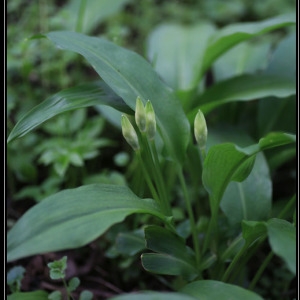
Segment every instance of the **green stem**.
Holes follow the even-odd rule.
[[[143,159],[142,159],[140,151],[136,151],[136,154],[139,160],[142,170],[144,176],[149,188],[152,195],[155,200],[160,204],[160,199],[153,184],[146,167],[145,167]]]
[[[182,173],[182,169],[178,170],[178,174],[181,186],[183,190],[184,199],[186,204],[187,212],[189,217],[191,228],[192,235],[194,247],[196,258],[196,263],[197,267],[199,266],[200,262],[200,252],[198,238],[197,234],[197,230],[193,213],[191,203],[187,189],[184,178]]]
[[[63,277],[62,280],[67,293],[67,300],[71,299],[70,298],[70,292],[68,291],[68,287],[65,279]]]
[[[161,206],[164,212],[167,216],[171,216],[172,214],[170,205],[166,190],[164,185],[164,181],[162,175],[158,158],[155,145],[153,141],[152,145],[152,149],[150,148],[146,134],[142,134],[142,142],[145,153],[145,160],[148,166],[148,168],[151,173],[153,180],[155,183],[158,193],[160,201]]]
[[[257,282],[260,278],[262,274],[273,257],[274,255],[275,254],[271,251],[265,259],[264,261],[259,268],[251,282],[248,289],[253,290],[256,285]]]
[[[161,194],[167,214],[170,215],[172,215],[171,207],[167,192],[166,187],[164,184],[164,182],[160,166],[160,164],[157,151],[156,149],[155,142],[153,139],[150,143],[151,147],[150,149],[152,152],[154,159],[154,164],[156,172],[157,177],[157,182],[158,188]]]
[[[230,274],[235,267],[237,263],[238,263],[240,259],[243,255],[246,250],[247,250],[248,246],[249,245],[245,245],[237,254],[233,259],[228,267],[225,272],[222,278],[221,279],[222,282],[226,282],[228,279]]]
[[[216,243],[217,239],[217,228],[218,214],[216,210],[211,209],[211,217],[209,223],[208,229],[204,239],[202,251],[202,254],[204,254],[206,250],[207,250],[213,239],[214,238]],[[210,203],[212,202],[210,197]]]
[[[280,219],[285,217],[286,215],[295,203],[296,198],[295,194],[288,202],[282,210],[278,216],[279,219],[280,217]]]
[[[76,26],[76,32],[82,32],[83,28],[83,24],[84,16],[86,8],[86,2],[88,1],[84,0],[81,0],[79,10]]]
[[[266,238],[267,237],[262,237],[253,245],[252,245],[249,247],[237,266],[236,267],[231,274],[230,278],[230,282],[233,282],[238,275],[241,271],[241,270],[246,264],[252,256],[256,253],[257,253],[258,249],[264,242]]]

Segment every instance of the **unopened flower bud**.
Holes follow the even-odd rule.
[[[121,121],[122,133],[124,137],[127,142],[133,149],[135,151],[139,149],[139,143],[137,134],[133,126],[130,122],[128,118],[124,115],[121,116]]]
[[[156,122],[155,113],[152,105],[150,101],[148,100],[145,107],[146,117],[146,130],[147,136],[149,139],[150,140],[154,139],[156,131]]]
[[[197,142],[201,150],[205,149],[206,145],[207,137],[207,130],[206,121],[204,116],[201,110],[199,109],[194,121],[194,134]]]
[[[145,108],[142,101],[140,97],[138,96],[136,100],[135,118],[136,123],[138,127],[141,132],[145,132],[146,130],[146,117]]]

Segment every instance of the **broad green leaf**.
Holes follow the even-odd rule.
[[[256,73],[265,69],[267,65],[271,46],[271,42],[267,40],[268,41],[262,41],[255,43],[250,43],[249,41],[241,43],[235,46],[229,50],[216,60],[213,65],[213,72],[214,80],[217,82],[233,77],[244,74],[251,74]]]
[[[267,67],[265,70],[265,74],[273,74],[283,76],[295,80],[296,76],[296,68],[297,64],[296,59],[297,56],[296,51],[297,47],[296,46],[296,32],[292,32],[279,43],[276,48],[272,54],[271,58]]]
[[[120,95],[130,108],[135,109],[136,99],[139,95],[144,103],[149,99],[151,101],[155,111],[158,125],[165,143],[171,156],[176,161],[183,161],[187,145],[189,141],[189,124],[179,101],[176,97],[174,92],[162,82],[149,63],[144,58],[133,52],[118,46],[104,39],[95,37],[91,37],[74,32],[51,32],[43,36],[48,38],[60,48],[75,52],[83,55],[101,77],[114,91],[118,95]],[[170,122],[170,120],[176,120],[176,122]]]
[[[249,221],[243,220],[242,223],[242,231],[243,237],[246,243],[245,247],[247,247],[249,246],[258,239],[267,235],[267,230],[266,223],[261,221]]]
[[[156,252],[168,254],[175,256],[179,256],[187,260],[188,260],[194,264],[195,262],[193,261],[194,257],[192,254],[191,249],[188,249],[183,238],[162,227],[154,225],[150,225],[152,226],[148,226],[143,230],[145,231],[146,247]]]
[[[227,187],[220,203],[220,206],[222,210],[227,217],[229,223],[234,224],[240,223],[243,220],[251,220],[256,221],[261,220],[265,220],[270,216],[272,196],[272,185],[268,165],[264,156],[260,153],[258,153],[252,171],[244,181],[240,182],[230,182]]]
[[[154,68],[157,72],[169,86],[176,90],[189,90],[195,88],[198,84],[198,76],[202,68],[203,60],[203,56],[207,47],[209,39],[216,29],[211,23],[201,23],[191,26],[167,23],[158,26],[150,34],[147,41],[147,55],[150,61],[154,64]]]
[[[93,184],[73,189],[64,190],[45,199],[28,210],[17,222],[8,233],[7,238],[7,260],[11,261],[31,255],[66,249],[77,248],[87,244],[101,235],[111,226],[116,223],[121,222],[127,216],[134,213],[145,213],[154,215],[163,220],[164,217],[152,199],[141,199],[134,194],[130,189],[124,186]]]
[[[142,261],[143,267],[147,270],[155,273],[171,275],[181,275],[189,280],[190,280],[196,277],[198,273],[195,267],[196,264],[194,255],[191,249],[185,245],[184,239],[162,227],[152,225],[145,228],[146,247],[158,253],[159,254],[147,253],[142,255]]]
[[[193,120],[199,108],[200,108],[203,113],[207,113],[218,107],[227,103],[238,101],[251,101],[272,96],[279,98],[284,98],[296,94],[296,84],[288,78],[262,74],[258,75],[245,74],[231,78],[230,78],[215,84],[206,90],[197,100],[197,107],[190,112],[188,116],[190,121]]]
[[[200,281],[196,281],[188,284],[179,291],[182,293],[184,293],[196,298],[196,299],[203,300],[229,299],[232,300],[262,300],[264,299],[255,293],[245,289],[236,285],[224,283],[219,281],[209,280],[202,280]]]
[[[258,153],[239,167],[235,173],[243,179],[244,175],[243,172],[250,175],[242,182],[237,182],[239,178],[232,177],[232,180],[237,180],[229,183],[220,202],[220,206],[227,218],[230,224],[235,224],[240,223],[243,219],[250,220],[265,220],[270,216],[272,196],[272,187],[269,169],[267,162],[263,153]],[[254,143],[254,140],[245,132],[230,126],[223,126],[221,125],[209,131],[207,145],[208,149],[213,145],[222,143],[223,142],[231,142],[243,147],[249,146]]]
[[[123,112],[131,113],[132,111],[124,102],[123,100],[116,95],[106,86],[104,82],[95,82],[81,85],[77,87],[70,88],[59,92],[48,98],[42,103],[35,107],[21,118],[15,126],[8,137],[7,142],[10,142],[17,138],[23,136],[51,118],[64,112],[81,108],[93,106],[101,104],[111,106]]]
[[[203,183],[206,189],[211,196],[211,204],[214,211],[218,209],[221,200],[225,190],[230,181],[236,180],[241,181],[245,179],[249,174],[250,168],[241,169],[241,165],[245,165],[246,161],[250,159],[259,152],[268,149],[295,142],[295,135],[288,134],[278,132],[280,133],[273,133],[269,134],[265,137],[260,139],[258,144],[256,144],[243,148],[237,146],[231,143],[226,143],[213,146],[209,149],[204,164],[202,176]]]
[[[131,232],[123,232],[119,233],[116,239],[116,248],[118,252],[124,254],[129,255],[131,256],[136,254],[142,250],[145,249],[145,241],[144,234],[143,230],[139,230],[141,229]]]
[[[180,293],[176,292],[166,292],[146,291],[142,291],[144,292],[130,293],[121,295],[114,297],[108,299],[110,300],[195,300],[196,298]]]
[[[40,290],[39,291],[29,292],[22,292],[14,293],[10,295],[7,296],[7,300],[48,300],[48,293],[44,291]]]
[[[198,273],[194,266],[186,262],[184,259],[166,254],[160,253],[144,253],[141,257],[142,266],[146,270],[158,274],[168,275],[181,276],[187,280],[192,280],[196,278]]]
[[[295,25],[296,23],[296,14],[294,13],[287,14],[278,16],[265,20],[256,22],[240,23],[231,24],[227,26],[222,28],[213,35],[207,48],[204,57],[204,62],[202,72],[203,75],[210,67],[216,59],[228,50],[237,44],[252,38],[256,36],[261,35],[274,30],[288,26]]]
[[[290,271],[294,274],[296,274],[296,229],[294,225],[287,221],[282,219],[278,219],[272,218],[267,223],[268,236],[270,245],[274,253],[279,256],[284,260],[288,267]]]

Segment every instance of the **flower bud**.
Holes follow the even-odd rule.
[[[142,101],[140,97],[138,96],[136,100],[135,118],[136,123],[138,127],[141,132],[145,132],[146,130],[146,117],[145,108]]]
[[[194,134],[197,142],[201,150],[205,149],[206,145],[207,137],[207,130],[206,121],[204,116],[201,110],[199,109],[194,121]]]
[[[121,116],[121,121],[122,133],[124,137],[127,142],[133,149],[135,151],[139,149],[139,143],[137,134],[133,126],[130,122],[128,118],[124,115]]]
[[[150,140],[154,139],[156,131],[156,122],[155,113],[152,105],[150,101],[148,100],[145,107],[146,119],[146,130],[147,136],[149,139]]]

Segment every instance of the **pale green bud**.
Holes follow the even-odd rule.
[[[194,121],[194,134],[197,142],[200,148],[201,149],[205,149],[206,145],[207,137],[207,130],[206,121],[204,116],[201,110],[199,109]]]
[[[147,122],[146,123],[146,130],[147,136],[149,139],[150,140],[154,139],[156,131],[156,122],[155,113],[152,105],[150,101],[148,100],[145,107],[146,117]]]
[[[141,132],[145,132],[146,130],[146,117],[145,108],[142,101],[140,97],[138,96],[136,100],[135,118],[136,123],[138,127]]]
[[[137,134],[133,126],[130,122],[127,116],[123,115],[121,117],[121,121],[122,133],[124,137],[127,142],[135,151],[139,149],[139,143]]]

